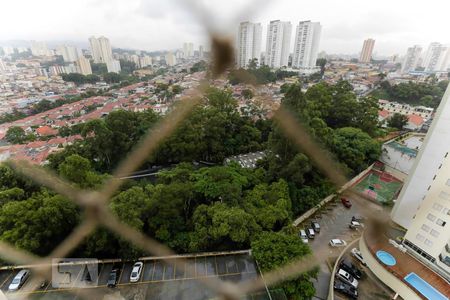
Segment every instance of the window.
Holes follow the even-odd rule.
[[[431,247],[433,244],[433,242],[427,239],[426,239],[424,243],[426,243],[424,244]]]
[[[442,212],[445,214],[450,215],[450,209],[448,208],[444,208]]]
[[[424,241],[425,237],[423,235],[419,234],[417,234],[416,237],[416,239],[420,241]]]
[[[425,231],[425,232],[429,232],[430,231],[430,227],[425,224],[424,223],[421,227],[421,229]]]
[[[427,219],[434,222],[436,220],[436,216],[430,213],[427,215]]]
[[[439,212],[442,210],[443,206],[437,203],[434,203],[433,205],[433,209]]]
[[[437,224],[443,227],[445,226],[446,222],[441,219],[439,219],[436,221],[436,225]]]
[[[439,195],[439,197],[446,200],[450,200],[450,194],[447,193],[443,191],[441,191]]]
[[[431,230],[430,234],[435,237],[439,237],[439,234],[441,234],[437,231],[433,229],[434,230]]]
[[[450,186],[450,180],[449,178],[446,182],[446,185],[449,186]]]

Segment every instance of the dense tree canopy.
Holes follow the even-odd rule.
[[[302,243],[298,236],[281,233],[271,232],[264,232],[251,243],[252,250],[252,254],[258,262],[259,266],[263,272],[267,272],[283,266],[291,262],[299,259],[311,253],[311,251],[307,245]],[[318,272],[317,268],[301,274],[297,277],[280,284],[289,299],[299,299],[297,300],[311,299],[315,294],[315,289],[311,279],[316,277]]]
[[[395,128],[401,131],[408,122],[408,117],[404,115],[397,113],[395,113],[389,118],[387,123],[389,127],[391,127]]]
[[[417,83],[413,82],[401,83],[392,86],[387,80],[380,83],[380,87],[372,92],[372,95],[378,98],[414,105],[422,105],[430,107],[437,108],[449,83],[448,81],[443,81],[437,82],[433,79],[428,82],[421,82]]]

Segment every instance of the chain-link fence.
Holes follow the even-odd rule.
[[[152,255],[160,257],[167,263],[174,263],[174,252],[165,245],[124,223],[110,210],[108,203],[113,195],[126,182],[117,175],[133,173],[147,159],[163,140],[172,134],[177,127],[201,101],[208,83],[207,78],[196,88],[196,93],[184,99],[154,127],[150,130],[142,140],[118,166],[110,179],[98,190],[81,190],[43,168],[21,161],[11,161],[7,163],[17,171],[30,178],[37,183],[47,187],[71,200],[84,211],[83,221],[47,257],[39,257],[16,248],[6,242],[0,242],[0,255],[6,261],[15,264],[36,266],[31,279],[33,289],[37,289],[42,280],[51,280],[52,258],[66,257],[87,237],[99,226],[106,228]],[[310,255],[276,270],[266,273],[261,277],[236,284],[213,277],[201,277],[197,278],[205,287],[212,290],[222,299],[240,299],[245,295],[263,290],[311,269],[318,264],[318,259]],[[306,154],[320,171],[325,175],[338,187],[344,186],[347,179],[337,163],[327,151],[317,143],[306,128],[296,120],[290,112],[282,108],[275,112],[274,118],[287,137],[293,141],[300,151]],[[214,78],[220,77],[229,69],[233,67],[235,61],[233,39],[216,33],[210,16],[197,1],[184,1],[187,8],[193,10],[207,29],[211,43],[211,73]],[[76,293],[87,299],[95,299],[103,297],[96,289],[77,289]],[[366,196],[348,188],[342,193],[350,193],[363,212]],[[191,265],[186,263],[186,276],[195,275]],[[249,8],[235,15],[240,19],[248,16]],[[263,5],[259,2],[253,1],[247,6],[253,9]],[[256,82],[251,78],[243,78],[248,83]],[[183,258],[177,257],[177,264]]]

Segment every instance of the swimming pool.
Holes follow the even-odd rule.
[[[443,295],[427,282],[413,272],[412,272],[405,276],[404,280],[406,281],[422,294],[424,296],[428,299],[431,300],[448,300],[448,298]]]
[[[376,257],[377,255],[378,259],[382,261],[385,265],[392,266],[396,265],[396,259],[389,253],[385,251],[381,250],[380,250],[376,252]]]

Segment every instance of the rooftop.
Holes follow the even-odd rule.
[[[442,294],[448,297],[450,296],[450,284],[443,278],[407,253],[403,253],[398,249],[391,245],[386,237],[370,236],[366,233],[364,236],[367,247],[371,253],[385,269],[399,279],[406,285],[413,290],[423,299],[427,299],[421,293],[405,280],[406,276],[411,273],[414,273],[431,285]],[[389,266],[383,263],[376,257],[376,252],[380,250],[386,251],[396,259],[396,264],[392,266]]]

